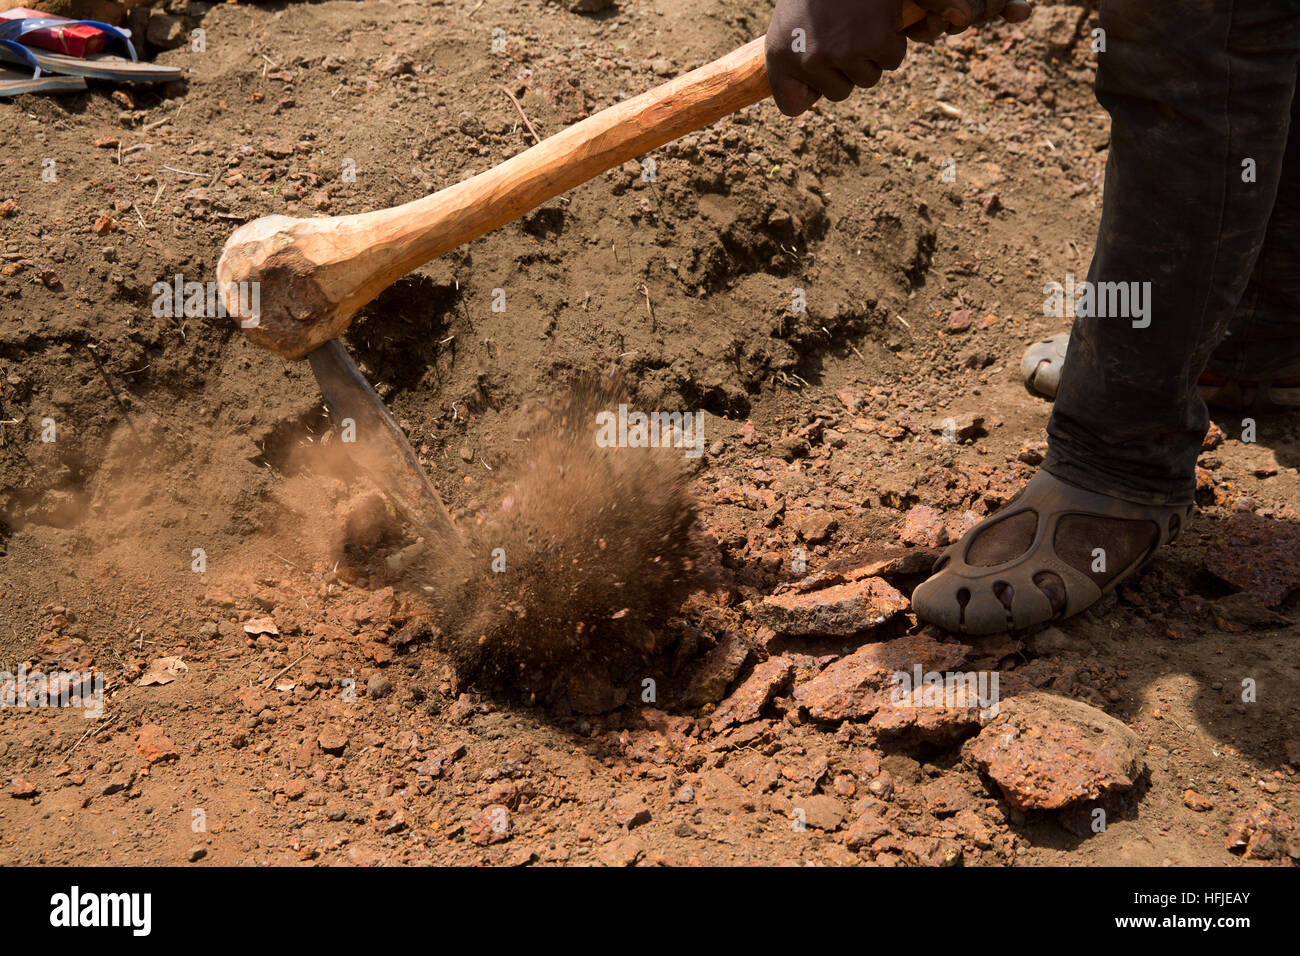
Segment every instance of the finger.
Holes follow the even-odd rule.
[[[1002,12],[1002,17],[1007,21],[1013,23],[1023,22],[1029,18],[1032,14],[1032,9],[1029,3],[1024,0],[1010,0]]]
[[[875,61],[864,59],[843,66],[844,72],[858,88],[871,88],[879,82],[883,73],[882,67]]]
[[[969,0],[916,0],[917,5],[929,12],[939,15],[949,24],[961,30],[969,27],[975,17]]]
[[[769,75],[775,74],[782,75],[799,82],[832,101],[840,101],[848,97],[854,88],[852,81],[823,57],[803,57],[769,53],[767,60]]]
[[[905,35],[909,41],[930,44],[945,34],[949,25],[941,15],[927,12],[926,18],[914,24],[905,31]]]
[[[819,93],[800,80],[780,71],[774,71],[769,68],[768,75],[773,97],[780,111],[787,116],[797,116],[809,109],[820,97]]]
[[[839,68],[825,67],[809,75],[810,85],[832,102],[839,102],[848,98],[855,88],[854,82]]]

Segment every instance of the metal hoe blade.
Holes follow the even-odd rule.
[[[413,450],[400,429],[339,340],[334,339],[311,352],[308,358],[329,411],[338,423],[350,418],[355,424],[354,461],[379,487],[409,521],[423,532],[429,544],[437,542],[457,543],[460,537],[436,491],[428,479]]]

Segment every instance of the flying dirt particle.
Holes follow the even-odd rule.
[[[506,481],[500,509],[466,531],[464,546],[442,553],[432,585],[441,625],[459,677],[517,691],[526,689],[544,698],[573,692],[572,681],[597,683],[602,675],[658,651],[664,625],[697,583],[697,547],[693,534],[695,509],[681,448],[610,448],[595,441],[596,413],[619,403],[617,389],[584,379],[542,413],[522,447],[527,455]]]

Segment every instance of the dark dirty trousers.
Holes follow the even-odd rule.
[[[1105,52],[1098,52],[1097,97],[1113,120],[1099,235],[1088,277],[1090,282],[1150,282],[1149,326],[1141,328],[1125,317],[1076,317],[1051,419],[1045,469],[1059,479],[1142,504],[1184,504],[1193,501],[1195,464],[1208,423],[1207,409],[1197,393],[1196,382],[1203,369],[1259,380],[1300,361],[1300,98],[1296,97],[1300,42],[1300,0],[1101,0],[1100,25],[1105,32]],[[1254,182],[1247,174],[1246,160],[1253,160]]]

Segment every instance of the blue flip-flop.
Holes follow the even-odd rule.
[[[35,75],[29,75],[25,72],[0,67],[0,98],[16,96],[28,93],[58,93],[83,91],[87,88],[85,79],[79,76],[64,76],[52,74],[40,74],[39,69]]]
[[[128,31],[100,21],[44,17],[0,20],[0,60],[31,67],[38,79],[43,72],[69,76],[134,83],[155,83],[178,79],[182,76],[180,68],[139,62]],[[70,25],[85,25],[99,29],[106,34],[108,44],[120,47],[125,56],[102,52],[83,58],[26,46],[20,41],[23,36],[36,30]]]

